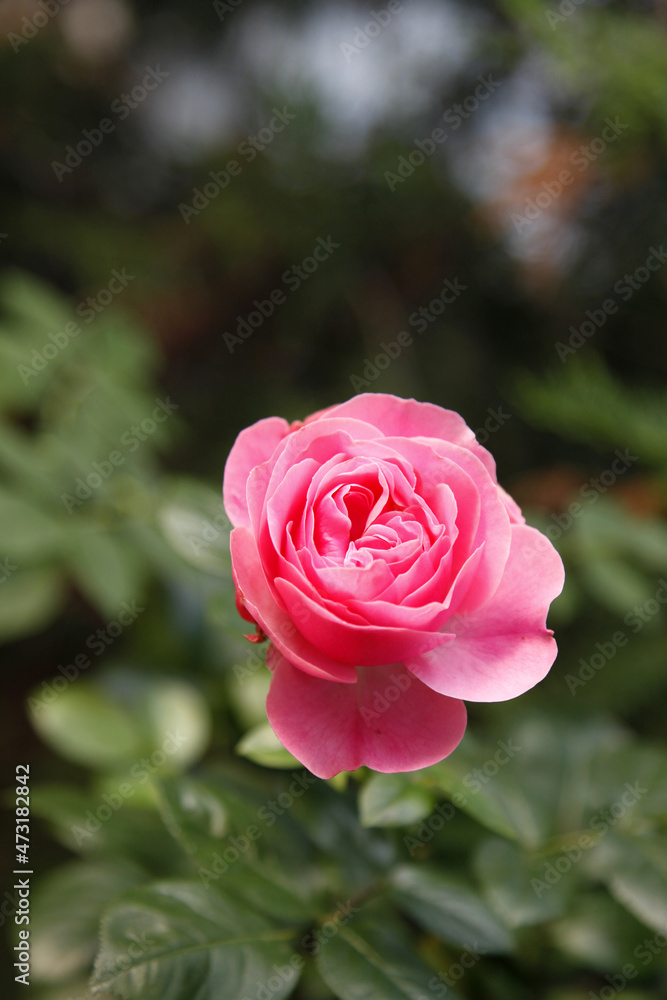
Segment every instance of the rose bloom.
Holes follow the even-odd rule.
[[[494,460],[457,413],[433,405],[379,393],[365,393],[290,425],[278,417],[264,418],[240,433],[226,463],[223,492],[226,510],[234,527],[231,536],[232,566],[240,614],[258,627],[254,640],[270,639],[266,662],[273,675],[266,706],[270,724],[282,744],[315,775],[325,778],[363,765],[387,773],[419,769],[441,760],[458,745],[466,726],[464,701],[500,701],[520,695],[545,677],[556,656],[556,644],[545,622],[550,602],[560,593],[565,577],[561,560],[548,538],[525,523],[519,507],[497,482]]]

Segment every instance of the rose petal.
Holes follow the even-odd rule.
[[[491,454],[478,443],[474,433],[459,414],[434,404],[420,402],[413,399],[405,399],[382,393],[364,393],[312,416],[318,419],[335,419],[346,417],[363,420],[376,426],[385,436],[418,437],[444,440],[461,446],[472,452],[484,465],[495,481],[496,475],[495,462]]]
[[[341,614],[335,614],[322,604],[317,603],[287,580],[276,578],[275,587],[284,603],[287,613],[298,621],[301,632],[318,649],[325,650],[339,662],[356,665],[373,666],[395,662],[419,655],[451,640],[446,634],[437,631],[385,626],[361,625],[343,619]],[[351,610],[342,604],[340,613],[349,615]]]
[[[273,654],[271,658],[273,673],[267,704],[267,714],[272,728],[285,747],[314,774],[321,778],[329,778],[344,770],[353,770],[363,765],[384,773],[416,770],[437,763],[453,751],[462,738],[466,724],[466,711],[463,702],[437,694],[406,671],[403,665],[359,669],[359,682],[355,685],[344,685],[315,678],[302,672],[281,655]]]
[[[356,682],[356,675],[353,667],[337,662],[314,646],[300,633],[296,626],[303,615],[303,609],[298,609],[291,617],[282,610],[276,602],[270,590],[263,572],[254,537],[245,527],[233,529],[230,539],[234,580],[246,608],[279,650],[301,668],[315,676],[347,684]]]
[[[508,513],[499,494],[497,486],[481,462],[469,451],[454,444],[442,442],[439,451],[417,440],[391,438],[382,443],[394,448],[412,463],[419,472],[421,494],[427,502],[432,495],[434,504],[440,497],[437,486],[444,482],[452,489],[458,508],[456,523],[459,533],[453,555],[453,574],[457,573],[475,549],[484,543],[484,552],[478,564],[475,576],[456,610],[471,612],[482,606],[496,590],[503,575],[510,547],[511,526]]]
[[[544,678],[556,658],[557,648],[551,631],[546,628],[546,616],[550,602],[562,591],[564,571],[561,559],[549,540],[535,529],[524,525],[513,525],[510,554],[502,581],[495,594],[486,605],[473,614],[447,620],[444,628],[457,634],[454,642],[419,657],[406,659],[406,664],[412,673],[434,690],[452,697],[481,702],[506,700],[520,695]]]
[[[261,420],[240,432],[232,448],[226,463],[223,482],[223,495],[226,512],[235,527],[241,526],[249,528],[250,524],[246,492],[249,477],[252,470],[269,459],[278,445],[289,432],[289,425],[283,418],[271,417]]]

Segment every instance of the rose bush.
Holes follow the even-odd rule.
[[[234,528],[231,535],[232,564],[240,614],[257,625],[256,641],[268,636],[267,666],[273,671],[266,712],[278,739],[313,773],[323,778],[364,765],[382,772],[412,771],[439,761],[456,747],[467,725],[464,701],[500,701],[520,695],[543,678],[556,658],[556,644],[545,624],[549,603],[561,592],[564,576],[561,559],[546,536],[526,525],[519,508],[497,482],[494,460],[457,413],[433,405],[369,392],[290,425],[277,416],[261,420],[239,434],[226,463],[223,491],[226,509]]]

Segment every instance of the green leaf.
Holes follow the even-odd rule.
[[[142,584],[142,574],[135,555],[131,550],[127,541],[120,536],[79,528],[72,536],[73,545],[69,561],[72,573],[83,592],[104,615],[112,619],[116,617],[123,603],[138,598]]]
[[[623,796],[630,799],[631,804],[625,816],[620,818],[619,825],[626,824],[643,826],[646,819],[658,822],[667,818],[667,755],[664,748],[635,743],[626,745],[599,761],[595,774],[596,786],[604,790],[606,801],[613,803]]]
[[[291,953],[288,943],[296,931],[276,929],[265,919],[233,903],[213,888],[206,890],[201,885],[185,882],[164,882],[128,893],[111,907],[102,923],[100,950],[97,957],[92,982],[93,990],[108,989],[129,1000],[218,1000],[223,994],[226,1000],[239,1000],[256,995],[259,987],[271,980],[270,995],[275,1000],[287,997],[298,981],[298,972],[290,963]]]
[[[32,569],[16,568],[0,586],[0,641],[8,642],[30,634],[38,633],[56,618],[66,599],[66,585],[62,574],[55,568]]]
[[[236,900],[241,905],[264,915],[281,924],[287,923],[304,924],[313,921],[318,913],[318,905],[309,883],[314,881],[312,873],[304,863],[300,869],[291,871],[272,861],[255,858],[244,853],[243,845],[248,836],[244,834],[236,838],[232,837],[216,846],[207,857],[200,852],[199,879],[208,886],[212,884],[218,885],[229,897]]]
[[[263,657],[259,656],[255,646],[253,650],[256,657],[253,661],[253,669],[248,668],[248,674],[238,679],[230,674],[227,693],[228,698],[244,730],[248,730],[266,723],[266,714],[265,705],[271,681],[271,672],[265,668]]]
[[[180,778],[160,782],[160,809],[167,828],[192,858],[202,885],[207,887],[215,885],[253,909],[279,921],[307,922],[315,917],[318,911],[311,886],[316,881],[303,856],[297,870],[292,872],[284,863],[258,858],[258,846],[269,829],[256,814],[255,821],[236,833],[229,829],[228,810],[218,789],[209,782]],[[271,828],[270,844],[265,846],[275,848],[275,831]]]
[[[656,931],[663,932],[667,926],[667,840],[666,836],[648,835],[630,839],[627,835],[607,834],[606,851],[601,853],[602,861],[598,863],[596,871],[607,883],[610,892],[623,906],[639,920]]]
[[[551,927],[550,932],[553,942],[566,957],[575,962],[604,974],[611,969],[620,969],[627,963],[632,962],[636,965],[637,953],[634,948],[646,935],[645,928],[607,894],[597,889],[591,892],[579,890],[563,918]]]
[[[38,563],[59,554],[63,548],[66,536],[62,523],[49,516],[23,496],[13,495],[4,489],[0,489],[0,553],[22,566],[27,563]]]
[[[667,442],[664,431],[667,414],[667,395],[664,391],[650,392],[646,387],[636,388],[625,386],[589,348],[588,358],[571,358],[567,364],[551,371],[547,377],[524,373],[515,380],[513,394],[515,402],[526,419],[562,435],[597,445],[604,444],[612,448],[628,448],[643,460],[663,467],[667,459]],[[628,21],[624,19],[624,36]]]
[[[211,714],[207,703],[201,692],[188,681],[149,676],[122,670],[105,675],[102,682],[108,691],[119,699],[144,733],[146,750],[155,751],[165,747],[168,754],[165,768],[172,771],[185,769],[201,757],[209,743],[212,727]]]
[[[633,606],[642,605],[654,595],[655,587],[643,574],[638,572],[629,564],[619,559],[587,559],[579,568],[581,582],[586,586],[593,597],[606,607],[620,616],[625,615]]]
[[[539,898],[531,884],[531,878],[540,876],[544,866],[532,866],[519,847],[514,843],[498,838],[487,838],[480,846],[474,858],[475,871],[483,888],[484,895],[494,912],[506,926],[512,929],[538,924],[552,920],[562,914],[566,903],[566,881],[562,880],[553,886]]]
[[[327,985],[340,1000],[419,1000],[436,995],[428,985],[436,977],[401,937],[382,928],[365,927],[356,923],[354,927],[343,926],[334,937],[322,945],[316,959],[318,971]]]
[[[204,782],[187,778],[178,779],[163,779],[157,784],[160,795],[160,812],[169,831],[188,854],[196,854],[202,845],[209,846],[210,842],[222,838],[228,829],[228,814],[227,809],[219,794]]]
[[[31,900],[30,926],[31,938],[31,971],[36,981],[62,982],[78,974],[87,973],[94,959],[98,942],[98,925],[103,910],[114,897],[143,881],[146,877],[141,870],[124,861],[104,862],[83,862],[75,861],[58,868],[38,882]]]
[[[490,761],[495,764],[493,751],[476,746],[472,737],[467,735],[455,753],[426,772],[443,791],[450,797],[453,804],[490,830],[510,839],[518,838],[529,843],[538,843],[542,835],[538,819],[534,816],[534,804],[530,802],[515,775],[504,768],[515,765],[506,765],[494,775],[488,775],[482,768],[489,768]],[[481,772],[481,778],[475,777],[475,771]]]
[[[381,826],[403,826],[420,821],[432,812],[434,804],[432,795],[425,789],[416,785],[409,775],[402,774],[375,774],[363,785],[359,798],[360,820],[364,827]]]
[[[303,767],[280,742],[268,723],[263,723],[248,731],[237,744],[235,749],[238,754],[266,767],[279,768]]]
[[[202,571],[225,577],[230,577],[230,565],[229,540],[231,525],[224,510],[221,495],[204,484],[196,481],[183,478],[174,482],[157,513],[158,524],[166,540],[185,561]]]
[[[390,876],[390,894],[396,905],[406,912],[426,930],[445,940],[464,946],[474,940],[489,953],[504,953],[512,949],[512,938],[476,893],[462,882],[452,878],[434,866],[406,864],[393,870]]]
[[[146,808],[139,804],[142,786],[136,785],[138,795],[126,798],[121,794],[117,785],[110,810],[109,798],[93,792],[84,793],[74,786],[55,785],[34,785],[31,789],[32,813],[44,819],[50,824],[54,838],[72,851],[90,857],[124,858],[131,860],[156,876],[171,870],[180,863],[181,853],[167,832],[154,807]]]
[[[13,270],[6,274],[0,287],[0,295],[7,311],[28,321],[31,327],[44,331],[45,339],[47,332],[57,327],[63,327],[74,318],[73,310],[69,306],[67,299],[56,292],[45,283],[20,270]],[[27,352],[26,364],[30,359],[29,351]]]
[[[425,772],[450,795],[453,803],[493,831],[511,839],[516,839],[529,849],[535,849],[557,835],[581,830],[602,801],[613,801],[613,791],[600,788],[596,776],[599,760],[628,744],[627,734],[617,725],[607,720],[589,717],[582,721],[548,717],[536,714],[523,719],[504,740],[499,740],[494,748],[478,746],[472,737],[466,736],[455,754]]]
[[[33,708],[31,715],[33,725],[40,736],[51,748],[69,760],[90,768],[114,769],[123,763],[140,757],[143,746],[140,732],[124,710],[116,705],[95,686],[80,680],[59,692],[54,692],[54,699],[47,704],[40,700],[38,708]]]

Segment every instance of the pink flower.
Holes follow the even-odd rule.
[[[500,701],[518,696],[544,678],[556,656],[556,644],[545,624],[549,603],[561,592],[564,576],[561,559],[546,536],[526,525],[518,506],[497,483],[494,461],[459,415],[434,405],[368,392],[290,426],[283,418],[265,418],[240,433],[229,456],[224,475],[224,502],[234,527],[230,542],[239,611],[271,640],[266,662],[273,674],[266,708],[271,726],[282,743],[313,773],[324,778],[363,765],[387,773],[419,769],[443,759],[458,745],[466,726],[464,701]]]

